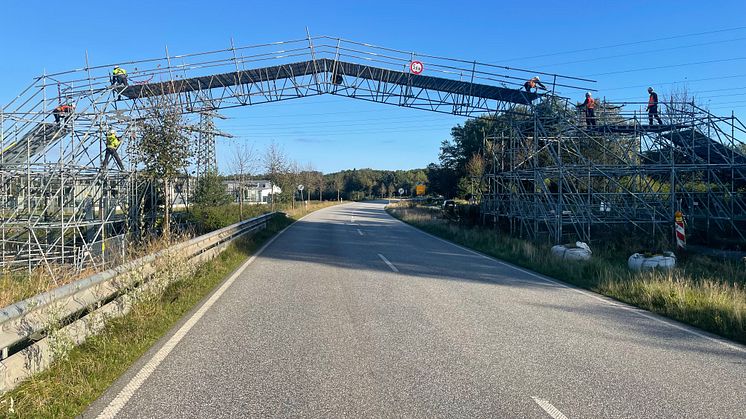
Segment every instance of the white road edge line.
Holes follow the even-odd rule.
[[[392,271],[398,273],[399,271],[386,257],[379,253],[378,255],[388,266]]]
[[[569,419],[565,415],[550,403],[547,401],[536,397],[532,397],[533,400],[547,413],[554,419]]]
[[[361,236],[362,236],[364,235],[362,231],[359,229],[357,229],[358,234]]]
[[[174,348],[203,316],[235,281],[239,275],[261,255],[263,251],[287,230],[295,224],[295,222],[282,230],[269,240],[236,271],[223,284],[181,327],[158,351],[140,370],[96,418],[103,419],[114,418],[164,359],[165,359]],[[296,221],[300,221],[314,213],[311,213]]]
[[[686,326],[682,326],[657,317],[651,314],[646,313],[643,309],[627,305],[620,302],[615,302],[601,296],[540,275],[487,255],[481,253],[423,231],[392,216],[384,210],[383,212],[393,219],[412,229],[437,240],[451,245],[473,254],[526,274],[542,281],[556,285],[597,300],[609,305],[614,306],[668,326],[677,329],[737,351],[746,353],[746,347],[742,347],[708,335],[701,333]]]

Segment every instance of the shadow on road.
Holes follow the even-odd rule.
[[[613,325],[614,327],[602,331],[604,339],[623,345],[639,345],[661,349],[677,349],[727,357],[743,362],[744,355],[691,334],[637,314],[632,309],[616,306],[577,292],[573,289],[546,281],[491,259],[480,256],[426,235],[388,215],[383,209],[383,205],[366,203],[333,207],[298,222],[262,254],[262,258],[305,264],[303,271],[323,270],[331,268],[349,270],[348,281],[356,281],[356,272],[372,273],[386,281],[438,281],[445,284],[428,286],[449,287],[448,283],[459,285],[450,287],[455,302],[474,291],[468,287],[481,285],[479,291],[492,300],[484,303],[488,309],[501,310],[500,299],[510,299],[520,302],[522,309],[517,315],[529,315],[531,311],[538,312],[554,327],[563,328],[563,322],[571,323],[568,318]],[[398,269],[397,274],[379,257],[380,253]],[[485,291],[484,285],[488,285],[490,290]]]

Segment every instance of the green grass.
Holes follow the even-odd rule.
[[[389,206],[389,212],[396,217],[427,232],[484,253],[529,269],[680,321],[742,343],[746,343],[746,270],[743,263],[712,260],[703,256],[690,256],[678,264],[677,268],[669,272],[654,272],[634,273],[627,270],[627,257],[633,252],[628,249],[618,248],[594,248],[592,261],[586,262],[560,262],[549,254],[550,246],[538,244],[499,233],[491,229],[463,227],[434,216],[432,212],[404,204]]]
[[[193,206],[188,213],[180,213],[194,228],[196,234],[205,234],[241,221],[239,209],[239,205],[235,204],[228,204],[224,205],[211,207],[197,206]],[[253,218],[272,211],[270,205],[244,205],[243,214],[243,220]]]
[[[54,362],[49,369],[31,378],[12,391],[0,396],[0,417],[27,418],[74,417],[82,412],[159,339],[167,333],[183,315],[209,294],[230,273],[236,269],[264,242],[283,228],[307,213],[333,204],[326,203],[322,205],[309,205],[308,209],[298,209],[288,212],[288,217],[275,217],[266,229],[249,238],[238,240],[217,257],[197,268],[196,272],[179,278],[154,298],[144,299],[136,304],[127,315],[112,320],[101,333],[88,339],[84,344],[70,350],[65,358]],[[10,412],[11,402],[14,412]]]
[[[181,217],[190,224],[194,226],[194,230],[196,234],[204,234],[231,225],[240,221],[259,216],[272,211],[271,205],[267,204],[245,204],[243,210],[243,217],[241,217],[239,204],[234,203],[208,207],[196,205],[190,208],[189,212],[180,212],[178,216]],[[302,203],[296,202],[294,206],[289,203],[278,203],[274,206],[276,211],[291,212],[303,212]],[[336,201],[329,201],[323,202],[313,201],[309,204],[309,208],[321,208],[327,206],[336,204]]]

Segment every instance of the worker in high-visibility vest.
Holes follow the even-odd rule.
[[[61,104],[54,109],[52,113],[54,117],[55,123],[59,124],[61,120],[65,120],[71,116],[74,111],[75,107],[74,102],[69,104]]]
[[[527,92],[531,92],[533,88],[538,93],[538,89],[547,90],[547,89],[540,80],[538,76],[535,76],[524,83],[524,87],[526,91]]]
[[[112,71],[112,85],[121,85],[128,86],[127,75],[126,70],[118,66],[115,66]]]
[[[648,90],[649,95],[649,99],[648,104],[646,109],[648,113],[649,125],[653,126],[653,119],[656,119],[660,125],[664,125],[659,115],[658,110],[658,96],[652,87],[649,87]]]
[[[596,105],[596,103],[592,96],[590,92],[587,92],[585,96],[585,100],[582,104],[578,104],[577,107],[585,109],[585,118],[587,127],[596,127],[596,122],[594,110]]]
[[[115,129],[110,129],[106,136],[106,148],[105,155],[103,163],[104,170],[106,170],[109,162],[109,158],[113,156],[118,165],[120,170],[124,170],[124,165],[122,161],[117,152],[117,149],[121,143],[121,141],[118,137]]]

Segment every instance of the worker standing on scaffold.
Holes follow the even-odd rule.
[[[116,161],[118,165],[120,170],[124,170],[124,166],[122,161],[117,152],[117,149],[121,143],[121,140],[117,136],[116,129],[110,129],[106,136],[106,148],[105,155],[103,163],[103,169],[106,170],[109,162],[109,158],[113,156]]]
[[[658,121],[659,125],[664,125],[659,115],[658,110],[658,96],[652,87],[648,87],[649,99],[647,108],[649,123],[651,126],[654,124],[653,120],[654,118]]]
[[[75,109],[75,104],[71,102],[72,103],[66,104],[61,104],[54,109],[52,113],[54,117],[55,123],[59,124],[61,121],[65,120],[71,116]]]
[[[112,71],[112,75],[111,84],[114,85],[121,85],[126,86],[128,85],[127,76],[126,70],[118,66],[115,66]]]
[[[585,108],[585,112],[586,126],[589,127],[596,127],[596,122],[594,110],[596,104],[590,92],[587,92],[585,96],[585,101],[581,104],[575,105],[579,108]]]
[[[530,93],[532,89],[536,89],[535,93],[538,93],[538,89],[547,90],[547,89],[540,80],[538,76],[535,76],[524,83],[524,87],[526,91]]]

